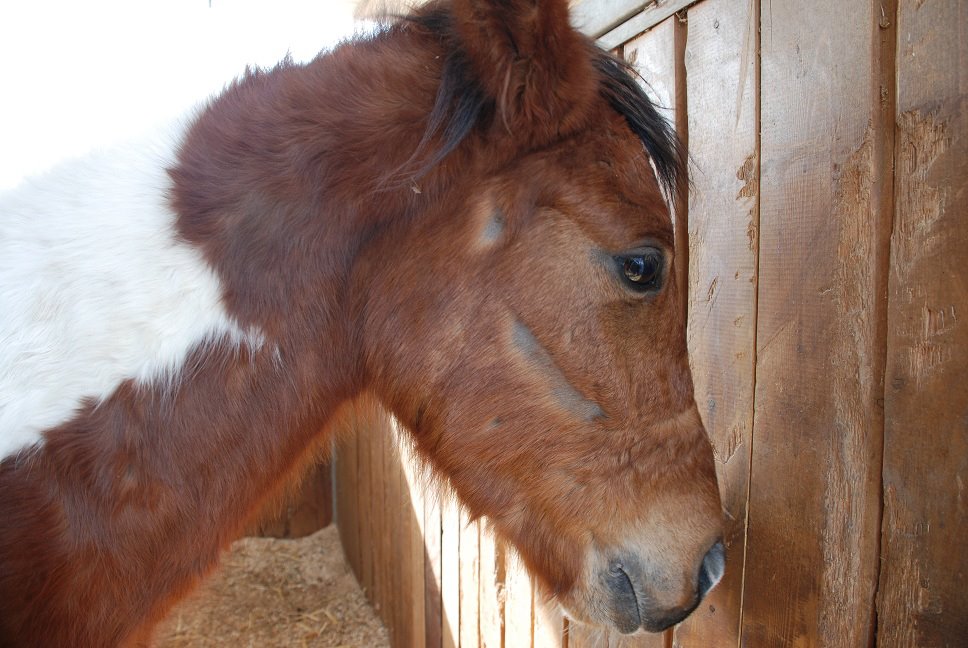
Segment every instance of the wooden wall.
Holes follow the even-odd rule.
[[[333,485],[331,464],[326,460],[313,465],[293,490],[269,502],[244,534],[250,536],[285,538],[297,538],[309,535],[329,525],[333,517]]]
[[[688,286],[688,333],[697,399],[714,446],[727,516],[727,577],[690,619],[664,636],[627,639],[589,631],[544,610],[523,573],[479,523],[468,523],[461,510],[426,493],[400,453],[390,422],[376,412],[357,419],[336,460],[338,522],[352,565],[390,628],[396,646],[510,647],[661,646],[887,646],[936,647],[968,645],[968,492],[968,59],[968,3],[961,0],[659,0],[587,0],[576,3],[576,23],[636,65],[686,141],[692,162],[690,196],[675,214]]]

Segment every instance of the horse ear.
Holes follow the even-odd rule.
[[[532,140],[548,140],[575,130],[588,117],[589,107],[598,87],[590,53],[591,44],[570,25],[567,0],[454,0],[453,9],[458,36],[483,89],[496,103],[500,119],[511,133],[518,137],[531,136]]]

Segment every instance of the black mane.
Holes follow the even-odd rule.
[[[417,25],[449,44],[442,69],[441,82],[426,129],[410,162],[419,164],[413,175],[419,179],[456,149],[477,124],[493,115],[494,101],[487,97],[474,75],[452,27],[449,13],[439,8],[405,17],[400,25]],[[600,74],[600,93],[617,112],[625,118],[630,128],[641,141],[654,164],[660,185],[668,197],[673,198],[685,185],[686,167],[684,149],[672,124],[662,117],[637,80],[638,75],[630,65],[589,43],[589,51],[595,68]],[[435,150],[426,150],[435,139],[438,143]]]
[[[673,125],[659,114],[656,107],[646,94],[642,86],[635,78],[640,76],[628,63],[595,47],[595,67],[602,74],[600,93],[617,112],[625,118],[632,131],[639,137],[653,161],[660,184],[669,198],[674,198],[686,185],[686,159],[684,149]]]

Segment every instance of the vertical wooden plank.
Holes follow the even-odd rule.
[[[384,412],[383,422],[386,451],[384,455],[385,539],[383,562],[386,594],[384,600],[386,625],[392,628],[391,635],[397,645],[406,645],[404,628],[406,619],[406,592],[402,587],[402,570],[398,560],[409,497],[405,490],[400,488],[401,454],[397,432],[388,414]]]
[[[964,645],[968,634],[968,557],[962,545],[968,536],[968,314],[968,22],[968,4],[960,0],[899,3],[897,64],[896,213],[890,265],[884,476],[883,556],[878,604],[879,643],[884,646],[935,647]]]
[[[340,427],[340,438],[334,454],[336,521],[343,549],[358,581],[362,582],[361,567],[360,531],[359,526],[360,518],[358,505],[359,473],[357,459],[359,440],[350,420],[345,420]]]
[[[688,322],[689,274],[690,260],[689,229],[689,196],[688,177],[690,172],[687,165],[685,177],[678,188],[676,195],[672,196],[672,215],[674,227],[675,261],[674,259],[677,284],[680,288],[680,306],[684,322]],[[668,19],[672,22],[673,36],[673,59],[674,105],[672,119],[683,150],[688,151],[689,143],[688,116],[688,94],[685,64],[685,51],[688,38],[688,22],[685,10]]]
[[[505,648],[532,648],[533,628],[533,592],[530,578],[523,565],[515,554],[510,552],[506,555],[505,596]]]
[[[479,648],[481,644],[480,635],[480,609],[479,605],[480,587],[480,526],[477,520],[470,520],[466,511],[461,508],[460,515],[460,541],[459,545],[460,561],[460,648]]]
[[[361,569],[362,575],[361,584],[370,603],[376,604],[374,588],[374,554],[376,550],[377,538],[374,532],[376,519],[373,489],[373,464],[374,436],[378,433],[373,430],[370,422],[372,418],[369,412],[361,410],[357,423],[357,435],[359,443],[359,503],[358,507],[360,523]]]
[[[420,645],[415,639],[415,631],[413,622],[412,601],[414,594],[414,585],[413,580],[415,569],[410,566],[414,552],[413,545],[415,533],[414,528],[418,527],[411,498],[406,465],[408,454],[405,447],[399,446],[400,461],[396,467],[393,478],[398,497],[399,515],[398,520],[399,528],[398,533],[399,543],[396,547],[394,566],[399,576],[399,599],[396,603],[397,645],[403,648]]]
[[[383,617],[382,582],[382,574],[383,542],[382,538],[383,494],[383,430],[372,419],[373,414],[368,413],[369,420],[366,426],[366,434],[368,438],[367,469],[367,478],[369,485],[369,498],[366,511],[369,517],[370,537],[370,575],[371,601],[379,616]]]
[[[332,465],[330,457],[313,465],[301,486],[301,492],[296,498],[295,503],[288,508],[286,528],[286,537],[295,538],[309,535],[327,526],[333,521]]]
[[[741,614],[750,451],[752,439],[756,309],[756,248],[758,224],[757,6],[757,1],[708,0],[688,10],[689,29],[685,57],[689,112],[689,152],[693,167],[688,216],[690,245],[688,340],[697,404],[713,445],[726,519],[724,539],[728,563],[723,582],[676,632],[676,646],[737,645]]]
[[[624,56],[645,81],[647,94],[660,107],[660,113],[674,124],[681,138],[686,139],[685,115],[678,114],[677,107],[685,106],[685,94],[681,89],[685,82],[680,60],[684,47],[683,31],[685,27],[679,16],[673,15],[650,30],[626,43],[623,47]],[[684,296],[687,290],[688,254],[686,205],[675,196],[670,196],[672,216],[676,232],[676,257],[673,264],[677,283]],[[578,624],[570,624],[569,645],[595,646],[617,644],[622,637],[618,634],[609,636],[594,630],[587,629]],[[665,642],[664,635],[645,635],[634,639],[636,647],[644,648],[664,648]]]
[[[326,526],[332,521],[332,480],[331,476],[332,464],[328,461],[316,463],[311,466],[293,491],[283,495],[280,500],[269,505],[247,534],[264,537],[285,538],[299,538],[309,535]]]
[[[645,82],[645,91],[659,109],[660,114],[674,123],[676,116],[676,73],[675,50],[675,24],[678,19],[673,16],[641,35],[625,43],[622,49],[625,58],[634,68]]]
[[[480,626],[480,648],[501,648],[504,637],[504,571],[503,558],[489,528],[482,521],[480,537],[480,588],[479,592]]]
[[[546,601],[540,591],[536,587],[534,601],[534,623],[533,640],[534,648],[564,648],[564,619],[559,607],[552,601]]]
[[[460,552],[460,510],[455,496],[449,494],[441,500],[441,571],[442,629],[442,648],[458,648],[460,637]]]
[[[410,554],[407,563],[411,591],[405,604],[410,607],[410,631],[412,635],[412,645],[418,648],[422,648],[426,639],[426,615],[425,611],[426,595],[424,532],[423,501],[423,485],[408,447],[403,447],[402,452],[403,456],[401,464],[404,468],[411,505],[413,523],[410,527]]]
[[[374,569],[375,581],[374,585],[379,614],[390,634],[392,643],[399,643],[399,626],[396,621],[396,609],[399,598],[394,588],[394,577],[395,565],[392,557],[396,555],[396,548],[393,543],[393,511],[398,502],[399,495],[395,486],[394,469],[399,463],[396,450],[396,438],[387,414],[381,408],[374,431],[376,446],[374,454],[374,494],[377,513],[375,517],[376,526],[374,539],[377,549]]]
[[[671,629],[660,635],[649,635],[649,634],[629,636],[616,634],[612,634],[609,639],[609,648],[650,648],[657,645],[668,646],[672,646],[673,636],[673,631]]]
[[[427,648],[442,648],[442,585],[441,576],[442,572],[441,557],[442,521],[438,495],[433,485],[425,482],[423,493],[425,568],[425,644]]]
[[[809,3],[777,0],[761,5],[761,174],[755,406],[742,641],[747,646],[868,646],[874,639],[873,600],[877,577],[882,426],[882,385],[884,274],[881,244],[887,225],[872,199],[880,135],[872,128],[881,98],[877,82],[874,39],[881,13],[870,0],[819,0]]]

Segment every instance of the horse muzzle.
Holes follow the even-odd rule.
[[[681,604],[669,606],[661,601],[669,596],[661,596],[656,590],[662,587],[664,578],[658,577],[635,556],[621,556],[610,560],[607,569],[600,574],[600,581],[607,603],[607,620],[622,634],[631,634],[641,629],[651,632],[659,632],[680,622],[692,612],[706,595],[721,579],[725,570],[725,548],[718,540],[703,558],[691,592]]]

